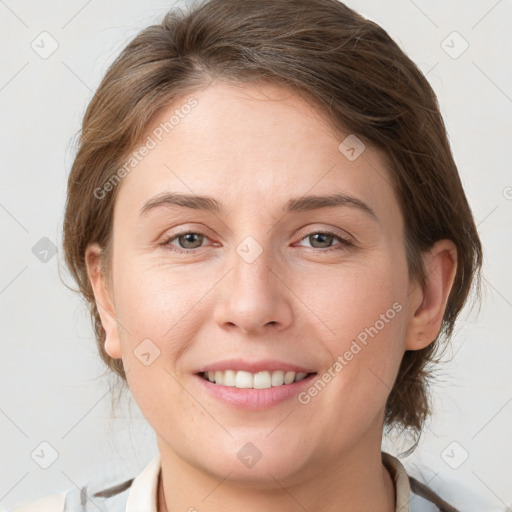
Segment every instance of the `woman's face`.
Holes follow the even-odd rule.
[[[338,138],[309,104],[294,93],[278,87],[216,83],[201,92],[184,97],[161,112],[148,133],[147,146],[119,186],[114,215],[112,268],[113,296],[100,306],[108,335],[106,349],[112,357],[122,357],[131,392],[156,434],[162,457],[178,459],[220,479],[225,478],[254,483],[276,479],[283,484],[338,464],[341,456],[380,449],[384,408],[406,346],[408,326],[414,312],[404,246],[404,224],[391,183],[378,152],[358,145],[348,133]],[[313,374],[294,384],[282,383],[292,369]],[[210,369],[228,385],[208,382],[198,373]],[[326,207],[326,197],[338,198]],[[168,193],[168,201],[157,201]]]

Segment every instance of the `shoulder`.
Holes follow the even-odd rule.
[[[86,512],[100,510],[107,512],[116,512],[124,511],[130,488],[134,478],[113,485],[99,484],[91,484],[75,489],[55,494],[22,504],[8,512]]]
[[[427,486],[416,479],[408,475],[405,468],[399,460],[386,452],[382,452],[382,461],[389,471],[395,485],[397,504],[396,511],[421,512],[457,512],[457,509],[451,506],[432,490]]]
[[[134,478],[120,480],[102,477],[104,478],[97,478],[80,488],[71,489],[19,505],[15,508],[7,512],[90,512],[100,510],[103,512],[119,512],[124,511],[130,489]]]
[[[131,478],[113,469],[101,473],[89,481],[86,485],[69,490],[20,505],[7,512],[96,512],[100,510],[104,512],[125,512],[128,504],[131,510],[156,510],[156,492],[160,468],[160,457],[158,453],[137,476]]]
[[[34,500],[18,506],[9,512],[65,512],[66,492],[61,493],[55,494]]]
[[[456,508],[449,504],[436,493],[426,485],[409,475],[409,479],[411,491],[411,507],[410,512],[434,512],[438,511],[443,512],[458,512]]]

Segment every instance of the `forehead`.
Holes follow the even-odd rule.
[[[379,153],[349,133],[335,133],[327,118],[303,97],[286,88],[274,85],[251,84],[237,85],[217,82],[202,90],[177,98],[157,115],[149,127],[141,148],[145,145],[148,149],[141,158],[141,150],[133,168],[122,180],[116,210],[131,208],[123,213],[130,216],[137,204],[139,211],[148,198],[165,191],[214,196],[230,211],[242,204],[255,210],[264,203],[271,209],[275,206],[281,209],[291,196],[344,193],[372,204],[374,209],[391,215],[398,214],[398,206],[389,174]]]

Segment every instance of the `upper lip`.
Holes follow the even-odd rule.
[[[268,372],[279,370],[309,373],[313,373],[316,371],[305,367],[290,363],[273,359],[269,359],[256,361],[248,361],[240,359],[228,359],[209,364],[202,367],[196,372],[199,373],[210,371],[240,370],[252,373],[257,373],[263,371],[270,371]]]

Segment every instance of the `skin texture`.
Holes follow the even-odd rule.
[[[282,87],[251,84],[236,87],[217,81],[193,96],[199,104],[122,180],[115,205],[113,230],[112,289],[98,269],[98,245],[90,244],[86,254],[89,274],[107,337],[106,350],[114,358],[122,357],[132,395],[156,434],[162,461],[162,481],[159,510],[244,511],[294,512],[301,509],[331,511],[395,510],[394,487],[380,456],[385,403],[394,382],[404,350],[419,350],[436,339],[455,271],[455,244],[440,240],[424,258],[429,282],[423,290],[408,279],[403,233],[404,223],[389,175],[378,153],[369,147],[352,162],[337,148],[346,135],[334,134],[324,118],[303,99]],[[300,404],[296,397],[264,410],[243,410],[208,396],[195,373],[204,365],[233,357],[253,361],[272,358],[312,368],[321,376],[347,351],[358,334],[374,324],[396,302],[403,307],[308,404]],[[224,205],[222,214],[177,207],[163,207],[138,215],[145,202],[164,191],[212,196]],[[282,208],[289,199],[309,195],[329,195],[338,191],[359,199],[372,208],[379,220],[350,205],[283,214]],[[263,252],[250,264],[235,249],[248,235],[256,240]],[[151,365],[143,365],[133,352],[145,338],[161,351]],[[263,455],[251,469],[240,462],[236,453],[251,441]],[[151,127],[156,127],[190,98],[185,95],[161,112]],[[354,243],[350,248],[337,238],[311,236],[326,229]],[[176,237],[181,231],[205,235],[185,240]],[[169,246],[190,252],[175,255]],[[160,244],[175,235],[167,247]]]

